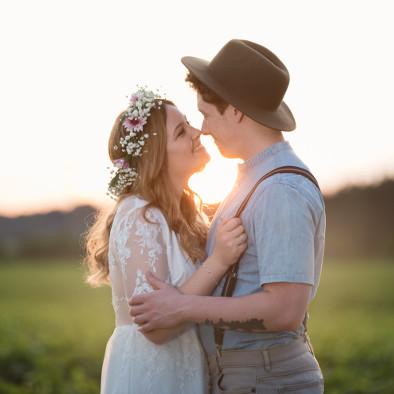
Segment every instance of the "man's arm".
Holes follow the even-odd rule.
[[[311,285],[292,283],[272,283],[264,286],[264,289],[254,294],[241,297],[202,297],[205,299],[191,299],[186,302],[185,315],[186,320],[200,322],[227,329],[250,332],[295,330],[299,327],[304,318],[307,308]]]
[[[238,297],[218,297],[187,295],[182,295],[178,290],[164,284],[153,277],[149,277],[148,282],[160,289],[152,293],[132,297],[130,311],[136,323],[141,325],[140,330],[145,333],[158,328],[173,327],[185,321],[210,324],[217,326],[243,331],[253,332],[292,330],[297,329],[303,320],[307,308],[311,286],[306,284],[292,283],[278,283],[266,284],[262,290],[254,294]]]

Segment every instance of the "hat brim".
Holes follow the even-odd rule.
[[[293,131],[296,127],[296,123],[291,111],[285,102],[283,100],[275,111],[267,111],[261,108],[257,105],[246,105],[242,97],[236,97],[232,91],[224,86],[211,75],[209,71],[209,62],[203,59],[188,56],[182,58],[181,61],[190,72],[199,80],[215,92],[218,96],[238,109],[246,115],[257,122],[268,127],[284,131]]]

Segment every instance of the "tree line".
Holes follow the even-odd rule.
[[[325,256],[329,258],[375,258],[394,259],[394,180],[386,180],[378,185],[361,187],[351,187],[344,189],[333,195],[325,197],[327,220],[326,243]],[[80,206],[69,212],[55,211],[44,214],[38,214],[13,218],[0,217],[0,261],[14,259],[47,258],[81,258],[83,254],[84,242],[84,235],[94,220],[97,211],[95,207],[89,206]],[[210,205],[206,210],[211,216],[216,207]]]

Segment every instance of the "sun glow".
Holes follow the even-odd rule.
[[[222,156],[216,146],[211,137],[201,136],[202,142],[211,157],[210,161],[202,172],[193,175],[189,182],[189,186],[200,195],[204,203],[217,203],[223,200],[225,196],[229,193],[235,182],[237,174],[237,165],[240,161],[236,159],[227,159]]]

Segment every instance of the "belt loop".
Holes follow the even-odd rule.
[[[305,331],[303,335],[304,341],[306,344],[308,348],[310,353],[314,356],[314,350],[311,343],[308,333]]]
[[[221,358],[222,354],[222,350],[220,345],[216,344],[215,348],[216,352],[216,355],[217,359]]]
[[[271,369],[271,362],[268,350],[263,349],[262,352],[264,363],[264,368],[266,371],[270,371]]]
[[[220,345],[216,344],[216,352],[215,357],[218,374],[221,375],[222,373],[222,369],[220,361],[222,356],[222,350]]]

